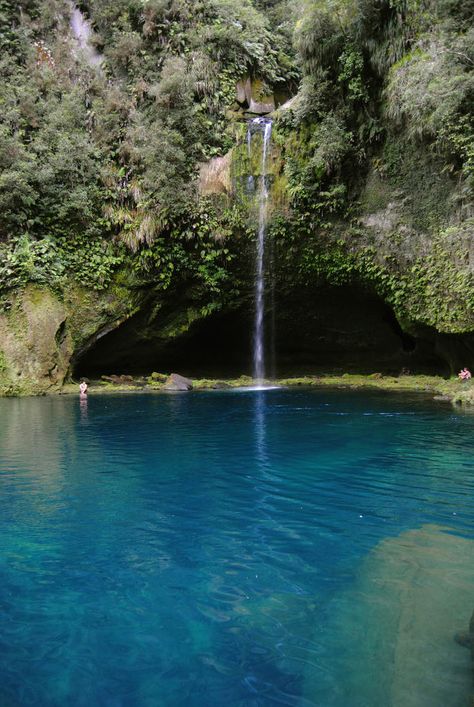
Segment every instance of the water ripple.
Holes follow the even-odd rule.
[[[300,707],[447,707],[442,685],[451,685],[451,707],[461,707],[469,689],[469,653],[457,652],[451,635],[468,624],[473,592],[474,439],[472,418],[437,407],[421,398],[282,389],[173,396],[143,395],[90,399],[86,410],[71,398],[0,400],[1,467],[0,562],[0,705],[88,705],[220,707],[224,704],[265,707],[279,704]],[[409,692],[393,671],[429,675],[422,689]],[[413,650],[417,638],[412,629],[433,634],[428,651]],[[425,606],[433,606],[431,621],[425,622]],[[447,657],[445,666],[439,663],[438,652]]]

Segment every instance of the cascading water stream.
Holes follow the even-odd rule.
[[[98,53],[92,43],[92,29],[90,20],[86,19],[80,9],[70,0],[69,5],[71,13],[70,24],[71,32],[77,44],[78,48],[90,66],[100,66],[103,61],[102,55]]]
[[[265,246],[267,219],[268,195],[267,168],[268,148],[271,140],[272,120],[265,118],[257,118],[249,124],[247,137],[250,154],[252,134],[257,131],[263,133],[263,142],[261,168],[261,176],[259,181],[258,200],[258,229],[256,259],[255,304],[255,314],[253,344],[253,378],[259,384],[265,379],[265,348],[264,335],[265,331],[264,324],[265,298]]]

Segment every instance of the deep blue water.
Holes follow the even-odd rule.
[[[451,640],[455,630],[466,628],[474,603],[474,493],[474,416],[416,397],[334,391],[292,390],[154,395],[90,396],[85,406],[75,397],[0,400],[0,705],[143,707],[206,707],[292,705],[300,707],[434,707],[440,684],[448,687],[453,699],[439,698],[440,707],[466,705],[470,681],[469,654]],[[427,683],[419,692],[401,683],[412,674]]]

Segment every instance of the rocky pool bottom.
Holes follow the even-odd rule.
[[[1,399],[0,404],[0,516],[1,570],[0,705],[162,706],[311,707],[470,707],[472,696],[471,652],[454,640],[457,633],[467,631],[474,606],[474,441],[472,416],[416,395],[304,387],[266,390],[231,389],[182,394],[91,395],[85,401],[73,396]]]

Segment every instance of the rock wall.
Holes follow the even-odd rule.
[[[436,371],[455,373],[462,365],[474,366],[474,221],[461,203],[458,184],[443,168],[443,164],[422,145],[404,144],[402,136],[388,140],[373,160],[371,170],[358,175],[352,187],[350,213],[341,219],[337,202],[331,203],[331,192],[314,192],[314,199],[321,204],[308,203],[303,214],[293,193],[292,172],[306,172],[311,156],[308,146],[316,144],[310,132],[287,131],[285,121],[296,105],[294,101],[276,112],[267,178],[270,186],[269,205],[269,247],[273,249],[274,280],[280,308],[303,292],[308,298],[313,288],[359,287],[384,301],[402,335],[419,343],[429,358],[444,362]],[[249,215],[249,228],[255,228],[255,215],[249,186],[261,178],[261,162],[257,134],[253,139],[250,154],[243,125],[233,150],[225,157],[208,165],[202,194],[222,194],[224,183],[227,199],[243,205]],[[357,359],[361,348],[348,338],[348,358]],[[308,302],[309,319],[316,317],[317,303]],[[281,332],[296,344],[302,337],[295,337],[283,326]],[[341,291],[339,312],[344,315],[344,290]],[[286,314],[290,327],[295,314],[287,309]],[[390,169],[384,163],[388,153],[392,161]],[[314,342],[308,347],[315,346],[319,335],[313,331]],[[370,355],[361,364],[370,365]],[[295,350],[296,367],[300,358]]]
[[[9,395],[22,394],[36,394],[61,388],[69,373],[73,360],[104,335],[132,315],[136,305],[132,294],[117,288],[105,293],[99,293],[72,285],[60,294],[43,287],[31,285],[20,291],[13,292],[3,302],[3,308],[0,314],[0,393]]]

